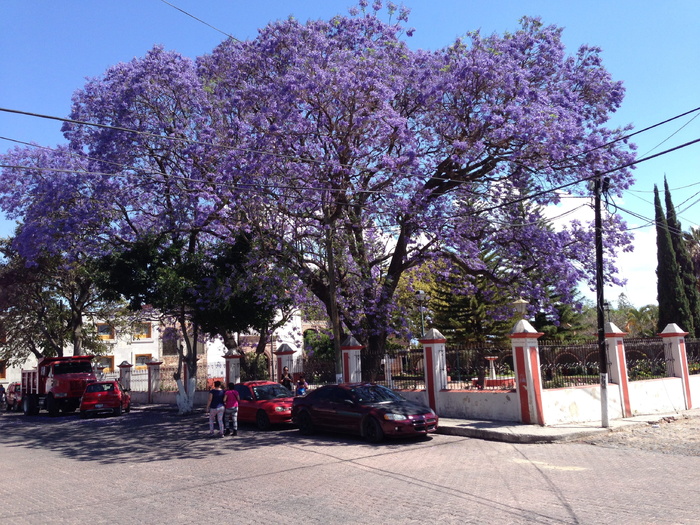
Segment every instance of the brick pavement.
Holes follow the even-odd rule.
[[[291,428],[262,433],[243,424],[239,438],[209,439],[203,414],[182,418],[172,413],[137,410],[123,417],[80,420],[77,416],[33,417],[11,414],[0,415],[0,521],[20,524],[89,523],[149,524],[233,521],[237,523],[423,523],[427,521],[450,523],[698,523],[700,486],[696,481],[700,458],[621,449],[606,449],[580,443],[518,444],[486,441],[459,436],[437,435],[426,441],[408,442],[396,441],[374,446],[352,437],[325,435],[303,437]]]

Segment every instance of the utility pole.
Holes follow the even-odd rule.
[[[596,177],[594,181],[595,238],[596,262],[597,320],[598,343],[599,349],[600,385],[601,407],[601,417],[602,427],[609,428],[608,401],[608,381],[607,358],[605,335],[605,320],[604,313],[605,303],[604,296],[603,263],[602,221],[601,210],[601,195],[603,191],[607,191],[607,179],[603,181],[600,174],[596,172]]]

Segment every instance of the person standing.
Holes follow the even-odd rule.
[[[214,436],[214,421],[217,419],[220,437],[224,435],[224,429],[223,418],[225,409],[224,404],[224,398],[225,394],[220,380],[216,380],[214,383],[214,388],[210,390],[206,409],[209,414],[209,422],[210,436]]]
[[[305,379],[305,375],[300,373],[299,378],[299,379],[296,386],[296,394],[297,396],[301,396],[305,395],[308,388],[308,384]]]
[[[225,409],[224,414],[224,423],[226,427],[225,435],[237,436],[237,424],[238,404],[240,397],[238,392],[234,388],[234,383],[228,383],[228,387],[224,394],[224,405]]]
[[[281,378],[279,382],[285,387],[289,390],[292,391],[293,382],[293,378],[289,371],[288,367],[284,366]]]

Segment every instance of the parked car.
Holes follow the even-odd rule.
[[[118,381],[113,380],[88,383],[80,403],[80,417],[85,418],[91,415],[102,413],[111,413],[118,416],[125,412],[129,413],[131,406],[131,396]]]
[[[21,382],[11,382],[6,389],[6,407],[7,411],[22,411],[22,399]]]
[[[407,400],[394,391],[383,386],[370,383],[352,383],[350,384],[326,385],[312,391],[304,397],[298,397],[293,400],[292,419],[299,427],[301,433],[308,435],[319,429],[355,434],[365,437],[368,441],[376,443],[382,441],[385,436],[409,437],[414,436],[425,436],[436,431],[439,419],[432,409]]]
[[[291,423],[291,409],[294,396],[292,392],[281,384],[270,381],[249,381],[237,384],[233,386],[240,396],[238,416],[238,421],[254,422],[262,430],[267,430],[274,424]]]

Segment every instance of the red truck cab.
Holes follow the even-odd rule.
[[[96,381],[91,362],[93,356],[72,356],[70,357],[48,357],[40,359],[36,369],[22,371],[22,405],[25,415],[35,415],[43,408],[48,411],[50,415],[57,415],[59,411],[66,412],[74,412],[80,404],[80,398],[84,392],[87,384]]]

